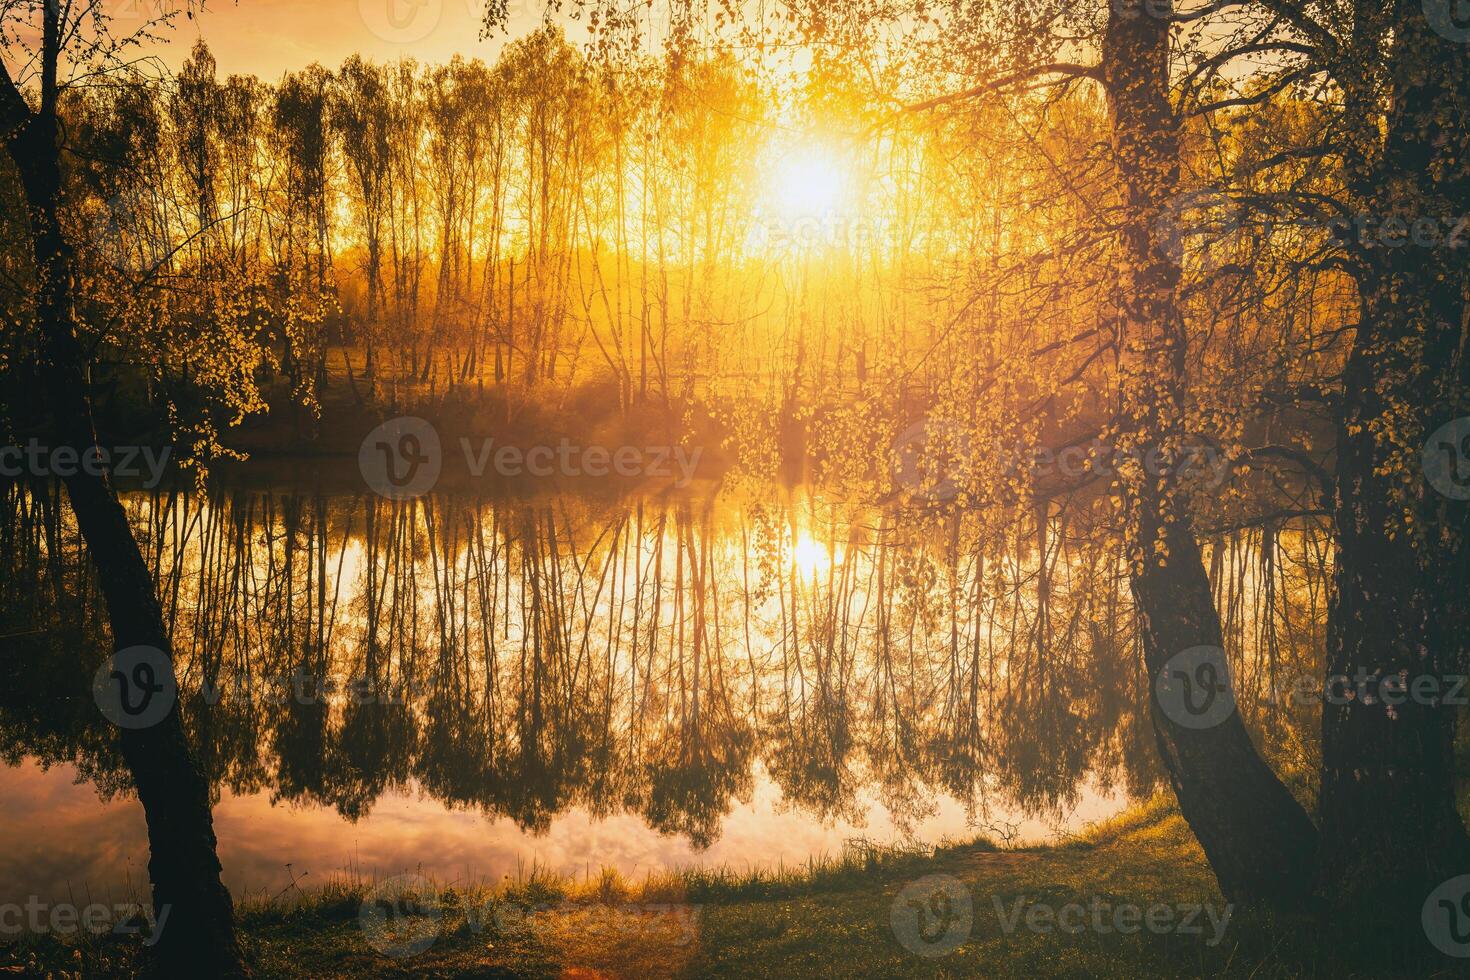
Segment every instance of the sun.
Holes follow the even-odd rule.
[[[779,158],[771,178],[771,187],[775,204],[786,214],[796,216],[820,216],[836,210],[846,194],[848,182],[844,171],[832,154],[819,146],[806,146],[788,151]]]
[[[792,564],[805,575],[810,575],[825,571],[831,566],[833,556],[826,547],[816,541],[805,531],[801,531],[796,536],[792,549]]]

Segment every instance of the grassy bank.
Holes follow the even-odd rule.
[[[694,870],[627,882],[611,871],[573,881],[532,867],[498,884],[463,888],[452,883],[336,881],[307,893],[239,902],[243,936],[258,976],[617,977],[709,976],[920,977],[1000,976],[1115,977],[1226,975],[1243,977],[1429,975],[1435,969],[1396,970],[1391,960],[1366,961],[1308,922],[1267,922],[1236,911],[1219,932],[1205,914],[1184,929],[1187,907],[1205,905],[1218,921],[1225,908],[1194,840],[1171,806],[1155,801],[1057,846],[1002,850],[982,840],[921,851],[854,846],[838,857],[787,870]],[[31,937],[0,952],[0,970],[92,976],[132,975],[142,963],[140,942],[110,936],[78,942]],[[1170,906],[1173,927],[1123,934],[1107,926],[1110,910]],[[1090,911],[1066,918],[1072,932],[1059,930],[1048,915],[1069,906]],[[380,917],[361,915],[367,898]]]

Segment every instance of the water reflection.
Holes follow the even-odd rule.
[[[417,501],[240,488],[131,495],[126,502],[153,567],[176,649],[186,723],[217,794],[333,810],[350,821],[414,794],[543,833],[570,810],[594,820],[626,815],[702,850],[720,839],[727,816],[768,780],[781,805],[814,822],[862,824],[876,800],[898,833],[914,831],[947,798],[958,802],[971,824],[985,824],[993,810],[1057,820],[1074,810],[1083,792],[1143,794],[1157,782],[1125,582],[1115,550],[1098,546],[1090,511],[1000,530],[961,513],[920,515],[847,506],[814,494],[606,499],[565,494],[523,500],[434,495]],[[71,764],[107,796],[128,782],[87,688],[104,635],[101,606],[76,535],[54,488],[6,487],[0,531],[4,691],[0,727],[7,759]],[[1311,755],[1311,707],[1264,697],[1282,676],[1308,669],[1318,635],[1321,571],[1312,534],[1252,531],[1214,543],[1212,568],[1240,676],[1242,710],[1264,729],[1272,754]]]

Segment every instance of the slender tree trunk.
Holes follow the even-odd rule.
[[[1131,583],[1151,686],[1151,713],[1157,745],[1183,814],[1199,841],[1225,895],[1231,901],[1289,907],[1310,892],[1317,834],[1305,812],[1258,755],[1235,709],[1208,725],[1193,724],[1162,702],[1155,681],[1178,655],[1195,648],[1221,649],[1223,637],[1201,553],[1192,531],[1189,492],[1178,480],[1182,436],[1186,338],[1176,293],[1181,269],[1171,251],[1171,230],[1160,222],[1178,185],[1179,155],[1175,118],[1169,99],[1169,25],[1156,2],[1113,2],[1103,45],[1103,75],[1112,117],[1113,143],[1131,217],[1121,236],[1124,320],[1120,355],[1120,447],[1150,464],[1125,473],[1126,531]],[[1228,685],[1228,669],[1222,653],[1215,662],[1219,682]]]
[[[119,744],[145,812],[150,844],[149,870],[156,916],[167,916],[155,953],[165,974],[206,977],[242,974],[241,952],[235,936],[230,895],[221,881],[207,784],[192,758],[176,704],[162,721],[144,729],[119,729]],[[60,43],[57,6],[48,4],[45,24],[42,106],[7,138],[8,152],[18,168],[28,208],[37,283],[36,308],[39,339],[38,375],[46,395],[58,445],[73,447],[81,459],[97,445],[85,380],[85,356],[75,330],[73,257],[59,222],[61,170],[55,82]],[[71,505],[97,574],[108,611],[115,649],[151,645],[171,657],[171,649],[149,571],[115,492],[106,476],[92,476],[82,467],[65,481]],[[13,93],[8,75],[0,83]],[[17,114],[13,101],[3,108]]]

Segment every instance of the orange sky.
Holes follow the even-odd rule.
[[[272,82],[285,70],[300,68],[315,60],[334,68],[353,52],[383,62],[405,56],[431,62],[447,61],[455,52],[492,61],[507,41],[503,34],[480,41],[479,28],[484,0],[212,0],[204,12],[193,19],[177,18],[167,43],[157,50],[170,68],[176,67],[201,34],[214,52],[222,76],[231,73],[251,73]],[[171,6],[173,0],[110,0],[117,34],[131,33],[161,8]],[[510,15],[509,37],[521,36],[540,24],[547,0],[508,0]]]

